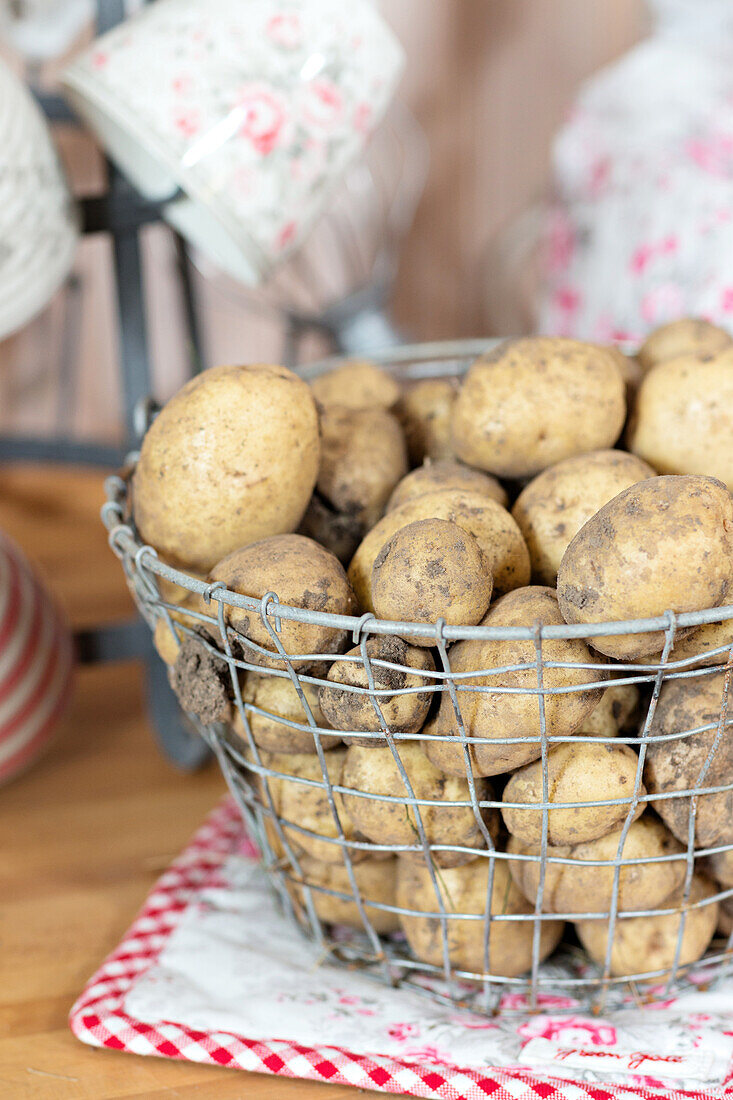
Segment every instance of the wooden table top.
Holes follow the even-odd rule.
[[[48,753],[0,794],[0,1095],[15,1100],[88,1100],[174,1097],[178,1100],[349,1100],[358,1090],[92,1049],[75,1040],[67,1026],[68,1010],[88,978],[125,932],[154,882],[224,792],[224,782],[213,764],[194,776],[182,776],[159,756],[146,722],[140,668],[134,662],[80,669],[72,704]],[[97,516],[103,494],[99,474],[18,469],[0,473],[0,527],[16,538],[66,607],[76,626],[130,615],[129,597]]]

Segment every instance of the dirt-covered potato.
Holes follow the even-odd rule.
[[[386,511],[390,511],[409,500],[427,493],[447,489],[461,490],[465,489],[481,493],[506,508],[508,503],[508,497],[506,491],[498,480],[482,471],[473,469],[453,459],[445,459],[437,461],[428,460],[405,476],[396,487],[389,500]]]
[[[387,845],[421,845],[416,809],[399,802],[387,801],[385,797],[426,799],[437,804],[419,806],[419,815],[429,845],[451,845],[473,849],[487,848],[486,832],[495,839],[498,831],[498,815],[496,809],[480,809],[481,823],[477,820],[472,804],[467,779],[446,776],[431,764],[418,741],[401,741],[395,745],[412,790],[410,795],[390,746],[367,748],[355,744],[348,748],[341,778],[341,785],[377,797],[365,798],[355,794],[341,794],[347,814],[365,836],[376,843]],[[431,858],[440,867],[454,866],[473,860],[474,854],[465,852],[431,850]],[[494,795],[487,780],[476,779],[475,792],[477,802],[493,800]],[[421,848],[408,856],[420,860],[426,859]],[[442,804],[462,801],[466,806]]]
[[[621,825],[630,812],[638,763],[638,755],[626,744],[566,743],[552,748],[547,757],[548,803],[588,803],[570,808],[548,809],[548,843],[552,845],[573,845],[597,839]],[[508,831],[527,843],[541,843],[543,812],[536,807],[543,802],[542,762],[538,760],[524,766],[514,773],[504,789],[502,815]],[[641,800],[633,814],[636,819],[646,807],[643,798],[646,792],[642,784],[639,794]],[[626,799],[624,803],[616,805],[599,805],[599,800]],[[506,804],[519,803],[523,808]]]
[[[320,458],[320,441],[316,405],[307,384],[286,368],[268,365],[211,368],[196,376],[168,401],[145,435],[132,483],[134,517],[140,536],[169,560],[205,573],[224,557],[251,542],[297,528],[315,486]]]
[[[308,726],[308,717],[291,679],[246,672],[242,694],[244,702],[258,709],[247,711],[248,722],[253,739],[260,748],[273,753],[313,753],[317,752],[315,735],[309,730],[298,730],[286,723],[291,722]],[[300,684],[316,725],[321,729],[327,728],[327,724],[321,712],[318,700],[318,688],[309,684]],[[341,743],[341,737],[332,733],[321,733],[318,740],[325,751]],[[233,726],[236,734],[246,742],[247,738],[239,712],[235,711]]]
[[[474,625],[480,621],[488,609],[492,594],[493,580],[489,565],[474,536],[456,524],[446,520],[427,519],[416,521],[402,528],[384,544],[374,563],[371,580],[372,599],[377,617],[391,621],[433,624],[443,618],[448,625]],[[435,638],[406,634],[404,639],[412,644],[429,647],[435,644]]]
[[[733,345],[715,355],[705,354],[691,355],[662,362],[644,376],[636,398],[627,433],[628,448],[664,474],[704,474],[716,477],[733,489],[733,433],[731,429],[731,407],[733,403]]]
[[[639,703],[639,689],[634,685],[620,684],[608,687],[604,692],[599,703],[585,718],[576,732],[579,734],[596,736],[600,738],[612,738],[632,727]]]
[[[180,648],[180,641],[183,632],[178,629],[179,624],[193,629],[200,625],[200,620],[187,612],[199,613],[208,616],[215,616],[215,608],[208,606],[200,595],[178,588],[176,598],[172,600],[173,592],[167,592],[164,602],[176,604],[176,609],[168,609],[173,625],[173,631],[163,613],[158,617],[153,634],[153,643],[160,657],[169,666],[175,664]]]
[[[683,356],[706,355],[715,355],[733,343],[731,336],[723,329],[703,319],[691,318],[685,318],[661,325],[646,337],[636,356],[644,371],[648,371],[659,363]]]
[[[644,775],[644,779],[649,795],[699,787],[710,788],[733,784],[733,706],[729,703],[727,724],[714,751],[724,694],[725,674],[721,672],[667,681],[662,688],[650,728]],[[733,843],[733,789],[698,796],[695,820],[695,843],[698,848]],[[687,844],[691,795],[663,799],[652,801],[653,807],[680,842]],[[660,738],[695,730],[701,731],[667,741]],[[709,757],[709,764],[702,782],[700,777]]]
[[[506,342],[480,358],[469,369],[452,410],[451,436],[454,452],[462,461],[501,477],[514,478],[530,477],[569,456],[613,446],[622,430],[626,413],[625,382],[612,354],[602,347],[560,337],[530,337]]]
[[[655,476],[655,471],[639,458],[618,450],[603,450],[570,457],[543,471],[526,486],[517,499],[512,511],[529,550],[533,576],[539,583],[554,585],[562,558],[571,540],[591,517],[621,491],[636,483]]]
[[[346,866],[342,863],[326,863],[303,855],[299,860],[302,880],[298,881],[293,873],[288,879],[287,890],[304,919],[308,920],[304,885],[311,888],[311,896],[317,916],[326,923],[342,924],[361,929],[365,927],[357,902],[353,898],[353,889]],[[400,929],[397,914],[374,907],[381,905],[396,906],[397,859],[366,859],[353,866],[354,877],[368,921],[377,933],[386,934]],[[323,890],[334,891],[347,897],[334,896]]]
[[[419,674],[436,670],[433,658],[429,650],[412,646],[396,636],[374,635],[367,638],[366,649],[372,671],[375,695],[384,722],[391,733],[417,733],[425,722],[432,698],[432,678]],[[333,663],[327,677],[329,683],[319,688],[319,699],[322,713],[331,727],[336,730],[379,733],[383,728],[369,692],[368,673],[363,664],[361,647],[357,646],[347,652],[343,658]],[[343,736],[347,744],[361,744],[370,747],[386,743],[382,737]],[[385,667],[385,664],[403,666],[399,668]]]
[[[510,771],[541,756],[541,731],[535,641],[460,641],[450,648],[451,670],[461,674],[522,665],[531,666],[513,671],[463,677],[455,681],[466,737],[490,739],[485,744],[473,743],[469,750],[475,775],[488,776]],[[581,640],[544,639],[542,649],[544,662],[543,685],[545,692],[554,688],[554,693],[545,695],[546,732],[549,737],[573,734],[600,700],[602,689],[582,686],[607,679],[607,673],[596,667],[598,660]],[[514,591],[494,603],[482,623],[492,627],[533,627],[538,621],[546,625],[561,625],[562,621],[554,589],[531,586]],[[459,728],[448,691],[442,694],[439,712],[424,728],[426,752],[434,764],[447,774],[466,775],[466,766]],[[553,662],[588,663],[591,668],[547,667]],[[531,737],[536,740],[501,745],[498,739]],[[511,688],[519,691],[467,691],[460,688]],[[436,735],[451,737],[445,741],[433,739]],[[570,687],[578,690],[562,692],[557,689]]]
[[[337,840],[339,833],[335,817],[330,804],[319,757],[313,753],[301,754],[276,754],[264,752],[260,754],[263,765],[281,775],[260,779],[263,804],[269,808],[268,791],[272,799],[274,812],[280,817],[283,833],[297,857],[301,852],[323,862],[339,864],[343,862],[342,846]],[[325,754],[327,771],[330,784],[338,786],[347,750],[342,746],[328,750]],[[347,842],[364,840],[342,806],[335,802],[335,794],[334,800],[344,838]],[[368,850],[349,847],[352,863],[368,858]],[[319,786],[301,780],[316,781]]]
[[[572,846],[548,846],[543,895],[543,911],[563,914],[600,913],[609,912],[613,897],[614,871],[613,861],[618,858],[622,832],[620,828],[595,840]],[[662,823],[648,813],[630,825],[621,853],[623,860],[639,860],[680,855],[679,859],[621,865],[619,876],[618,911],[636,911],[659,907],[684,882],[686,863],[683,848]],[[540,865],[538,860],[509,860],[509,870],[516,884],[531,904],[535,905],[539,888]],[[510,835],[506,850],[513,855],[539,857],[541,847]],[[570,859],[572,863],[553,862],[552,859]],[[592,861],[609,861],[606,867]]]
[[[684,668],[708,667],[727,664],[729,649],[733,644],[733,619],[727,619],[722,621],[705,624],[682,637],[676,636],[673,647],[668,658],[669,662],[685,661]],[[644,660],[650,664],[658,664],[661,660],[661,654]],[[730,602],[730,595],[725,602]]]
[[[220,561],[211,572],[211,582],[221,581],[232,591],[258,599],[271,592],[277,595],[280,604],[334,614],[353,615],[357,608],[356,600],[343,568],[332,554],[312,540],[300,535],[292,534],[271,537],[246,546]],[[339,629],[281,619],[278,637],[287,655],[336,653],[345,648],[347,633]],[[243,643],[246,659],[254,664],[269,667],[285,667],[284,659],[277,656],[278,648],[258,612],[224,605],[227,623],[242,636],[268,652],[262,652]],[[306,658],[292,663],[297,667],[306,668],[314,662]],[[267,616],[274,631],[275,615],[273,611]]]
[[[529,554],[516,522],[500,504],[473,490],[455,490],[447,489],[427,493],[409,500],[388,512],[367,535],[355,553],[347,573],[364,611],[374,611],[371,592],[372,569],[382,547],[400,529],[417,520],[434,518],[450,521],[474,535],[491,569],[495,596],[527,583],[529,579]]]
[[[558,573],[557,591],[560,607],[567,623],[589,623],[661,616],[668,610],[679,613],[721,606],[733,592],[733,497],[717,479],[698,476],[664,476],[640,482],[619,493],[582,527],[566,549]],[[614,659],[633,660],[662,651],[665,639],[664,631],[636,634],[600,636],[591,639],[594,648]]]
[[[411,465],[417,466],[426,459],[440,460],[454,457],[450,437],[450,420],[452,408],[458,391],[458,380],[454,378],[421,380],[405,390],[394,409],[405,431]]]
[[[310,387],[314,397],[324,407],[334,405],[357,410],[375,408],[390,409],[400,397],[400,387],[397,381],[387,370],[368,360],[348,360],[332,370],[320,375],[311,381]]]
[[[733,898],[729,896],[723,899],[719,903],[718,921],[716,930],[716,934],[727,939],[733,932]]]
[[[702,871],[726,889],[733,887],[733,849],[712,854],[700,861]]]
[[[643,917],[626,917],[618,915],[614,931],[609,973],[614,976],[631,976],[644,973],[667,972],[674,964],[683,908],[683,893],[681,887],[659,907],[671,910],[663,915]],[[694,875],[691,886],[678,965],[685,966],[701,958],[713,937],[718,917],[718,901],[693,907],[716,894],[713,885],[700,875]],[[609,921],[601,918],[576,921],[575,926],[579,939],[593,961],[600,966],[604,966],[608,942]]]
[[[490,910],[494,916],[528,915],[534,911],[511,879],[505,861],[481,857],[459,867],[442,869],[435,876],[440,897],[446,915],[445,926],[451,968],[474,973],[513,977],[525,973],[532,965],[534,920],[504,920],[491,922],[487,953],[485,949],[485,920],[451,919],[451,914],[475,914],[483,918],[486,910],[490,870],[493,863]],[[428,867],[412,859],[398,858],[397,905],[416,914],[400,916],[400,921],[413,954],[420,960],[441,968],[444,964],[442,923],[438,898]],[[562,921],[542,919],[539,959],[547,958],[559,943],[563,929]]]

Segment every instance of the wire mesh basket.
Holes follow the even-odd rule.
[[[614,623],[465,627],[394,622],[287,607],[273,591],[253,599],[167,566],[136,534],[127,493],[136,455],[125,472],[108,480],[103,518],[141,613],[150,625],[180,646],[188,637],[228,698],[230,721],[197,721],[262,852],[262,863],[286,910],[331,959],[440,1000],[488,1013],[505,1004],[531,1010],[552,998],[553,1012],[665,997],[674,985],[715,983],[731,966],[733,939],[714,932],[733,923],[733,760],[728,703],[733,657],[733,606]],[[629,746],[635,761],[621,796],[611,789],[582,802],[554,800],[553,753],[568,745]],[[404,347],[377,357],[403,381],[459,375],[495,340]],[[581,696],[595,706],[625,692],[638,706],[618,728],[558,726],[547,714]],[[714,701],[704,723],[683,730],[658,721],[663,686],[689,682],[706,687]],[[583,850],[552,843],[553,813],[613,810],[615,827]],[[644,787],[650,755],[666,743],[682,753],[695,746],[696,782],[652,792]],[[492,727],[467,730],[465,709],[488,697],[504,706],[518,698],[532,716],[523,735],[498,736]],[[512,777],[476,768],[477,753],[487,745],[534,765],[535,800],[512,801]],[[635,662],[613,661],[592,648],[594,638],[662,631],[662,655]],[[471,640],[505,648],[509,659],[478,668],[452,667],[455,642]],[[360,721],[337,729],[322,717],[335,663],[351,672],[338,678],[338,697]],[[332,652],[287,652],[288,623],[319,627]],[[426,784],[423,745],[448,747],[461,766]],[[531,843],[507,842],[498,823],[514,811],[530,823]],[[231,609],[244,609],[258,626],[260,642],[232,627]],[[343,764],[348,745],[361,745],[362,776],[356,782]],[[661,823],[671,805],[685,828],[675,838]],[[407,660],[404,637],[422,640],[423,663]],[[636,843],[639,822],[657,835],[656,847]],[[447,733],[433,719],[447,707],[454,723]],[[308,379],[335,365],[329,361],[302,370]],[[719,827],[701,838],[701,814]],[[285,692],[291,701],[272,710],[274,693]]]

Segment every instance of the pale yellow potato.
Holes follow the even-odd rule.
[[[628,448],[664,474],[703,474],[716,477],[733,489],[733,434],[731,418],[733,403],[733,345],[714,355],[699,354],[664,361],[647,372],[638,391],[627,433]]]
[[[475,625],[484,617],[491,599],[493,579],[489,565],[474,535],[449,521],[436,519],[417,520],[402,528],[385,543],[374,563],[371,580],[372,599],[377,617],[391,621],[434,624],[441,618],[449,625]],[[406,633],[402,636],[411,644],[429,647],[435,645],[435,639]]]
[[[307,384],[283,366],[253,365],[211,368],[193,378],[165,405],[145,435],[132,483],[134,519],[142,538],[172,562],[206,573],[220,559],[247,544],[297,528],[315,485],[321,458],[317,408]]]
[[[216,617],[216,604],[207,605],[202,597],[196,593],[171,585],[161,597],[167,603],[176,603],[176,609],[168,609],[168,613],[173,623],[172,631],[165,616],[162,612],[157,619],[153,634],[153,643],[161,659],[169,666],[175,664],[180,648],[180,639],[183,633],[178,626],[182,624],[191,629],[201,626],[201,620],[186,614],[190,611],[197,612],[212,617]]]
[[[467,738],[489,738],[488,743],[468,745],[474,775],[487,776],[508,772],[541,756],[541,729],[539,695],[529,693],[537,690],[538,683],[536,666],[495,674],[463,676],[455,681],[460,709]],[[582,686],[607,679],[607,673],[599,668],[544,667],[543,686],[545,691],[572,686],[578,690],[545,695],[545,720],[547,736],[562,736],[574,733],[600,700],[602,688]],[[510,593],[496,602],[483,620],[483,625],[493,627],[558,625],[562,623],[555,591],[549,588],[529,586]],[[452,671],[463,674],[536,662],[535,643],[531,641],[461,641],[451,647],[449,655]],[[434,764],[447,774],[466,775],[464,749],[459,740],[460,732],[449,692],[443,691],[439,712],[424,728],[426,752]],[[582,662],[597,667],[598,661],[582,640],[545,639],[542,644],[543,659],[549,662]],[[517,692],[461,691],[459,686],[519,688]],[[511,744],[501,744],[492,739],[530,737],[533,741]],[[433,740],[437,735],[450,737],[447,741]]]
[[[345,615],[354,615],[357,608],[356,599],[342,566],[333,555],[314,541],[300,535],[293,534],[270,537],[249,545],[223,559],[213,569],[210,576],[212,582],[223,582],[231,591],[259,599],[271,592],[276,594],[281,605],[304,608],[318,612]],[[278,637],[288,656],[337,653],[345,648],[347,634],[345,630],[291,620],[281,619]],[[226,622],[243,637],[268,651],[263,653],[243,643],[246,658],[250,663],[270,667],[286,667],[285,659],[277,655],[278,649],[259,612],[225,605]],[[305,658],[291,662],[297,667],[306,668],[315,662]],[[267,616],[274,631],[276,626],[274,611]]]
[[[460,385],[455,377],[419,381],[405,390],[394,409],[405,431],[410,462],[417,466],[426,459],[440,460],[454,457],[450,436],[450,421],[452,408]]]
[[[572,914],[609,912],[613,898],[615,872],[612,861],[618,859],[623,829],[619,828],[600,838],[572,846],[547,846],[547,857],[571,859],[574,863],[546,862],[542,909],[546,912]],[[623,860],[650,860],[658,857],[680,855],[679,859],[622,865],[619,874],[618,911],[637,911],[660,907],[673,892],[683,884],[686,870],[685,850],[660,821],[647,813],[630,825],[621,853]],[[526,898],[534,906],[538,895],[540,875],[540,845],[528,843],[510,835],[506,850],[513,855],[535,856],[537,860],[509,860],[509,869],[513,879]],[[607,866],[591,863],[597,860],[609,861]]]
[[[618,450],[603,450],[570,457],[543,471],[526,486],[515,503],[512,512],[529,549],[533,578],[540,583],[554,585],[563,555],[572,539],[589,519],[621,491],[636,483],[655,476],[654,469],[637,457]]]
[[[615,924],[610,965],[611,976],[631,976],[662,971],[664,977],[674,964],[683,908],[683,893],[681,887],[665,901],[663,908],[670,911],[663,915],[644,917],[624,917],[620,913]],[[715,932],[719,907],[717,901],[695,908],[690,907],[715,895],[714,885],[700,875],[695,875],[692,880],[678,965],[682,967],[691,964],[703,956]],[[609,922],[601,918],[576,921],[575,926],[579,939],[593,961],[600,966],[604,965],[608,942]]]
[[[435,681],[421,673],[435,671],[435,662],[427,649],[411,646],[398,637],[387,635],[373,635],[367,639],[366,648],[372,671],[375,692],[388,692],[375,695],[382,718],[391,733],[417,733],[425,722],[433,695],[429,689]],[[379,733],[382,729],[379,715],[368,692],[369,680],[362,659],[361,647],[357,646],[348,651],[343,658],[333,663],[327,677],[328,682],[319,688],[319,701],[322,712],[332,729],[368,733]],[[372,748],[385,743],[384,737],[360,737],[356,735],[342,738],[349,744],[362,744]],[[374,663],[379,661],[402,667],[393,668]],[[348,691],[349,686],[365,690],[357,692]]]
[[[634,685],[621,684],[608,687],[604,692],[599,703],[585,718],[576,732],[583,735],[591,735],[601,738],[611,738],[630,728],[639,703],[639,689]]]
[[[303,855],[298,861],[303,878],[298,880],[294,871],[287,878],[287,888],[302,921],[308,922],[305,886],[311,887],[311,896],[316,915],[326,923],[342,924],[360,929],[366,928],[357,903],[353,898],[353,888],[346,866],[342,863],[327,863]],[[379,934],[388,934],[400,929],[397,914],[374,907],[376,905],[396,906],[396,883],[397,859],[367,859],[353,865],[353,874],[366,916],[372,928]],[[348,895],[348,898],[337,897],[318,889],[320,887]]]
[[[733,849],[725,850],[704,858],[700,861],[701,869],[708,875],[726,889],[733,887]]]
[[[706,675],[666,681],[662,688],[650,728],[644,775],[644,780],[649,794],[733,785],[733,707],[729,700],[727,722],[701,783],[699,778],[716,741],[724,694],[725,674],[721,672]],[[704,848],[733,843],[733,789],[698,796],[695,820],[695,846]],[[650,803],[680,841],[687,845],[691,795],[655,800]],[[711,724],[712,729],[665,741],[657,738],[696,729]]]
[[[454,453],[465,462],[500,477],[515,478],[531,477],[569,456],[613,446],[620,434],[626,417],[625,382],[612,354],[606,348],[560,337],[531,337],[507,341],[475,361],[466,375],[452,410],[451,436]]]
[[[273,753],[317,753],[316,736],[309,730],[299,730],[285,724],[282,719],[308,726],[308,717],[294,685],[291,680],[270,675],[246,672],[242,694],[244,702],[267,712],[263,714],[252,711],[247,712],[248,722],[253,739],[260,748]],[[302,682],[301,687],[316,724],[321,730],[328,727],[321,712],[318,700],[318,687]],[[330,733],[320,733],[318,740],[324,751],[333,748],[341,742],[340,736]],[[246,742],[247,736],[239,712],[236,708],[233,725],[235,733]]]
[[[339,864],[343,862],[342,845],[335,841],[339,834],[336,818],[331,808],[319,758],[316,754],[277,754],[262,752],[260,756],[264,767],[280,774],[276,777],[265,777],[260,780],[262,804],[269,809],[268,789],[285,837],[297,858],[302,853],[324,862]],[[331,785],[338,785],[346,753],[345,746],[329,749],[325,754],[327,773]],[[347,842],[364,840],[342,806],[335,804],[343,835]],[[368,850],[348,847],[352,862],[359,862],[369,857]],[[298,778],[317,781],[320,786],[298,782]],[[279,840],[274,846],[277,855],[280,850]],[[305,834],[294,826],[310,831]]]
[[[438,804],[419,806],[419,816],[428,844],[481,849],[488,847],[486,837],[474,811],[467,780],[443,775],[428,759],[418,741],[398,741],[395,746],[411,788],[410,794],[390,746],[370,748],[352,744],[348,749],[341,777],[341,785],[376,797],[365,798],[355,794],[340,795],[347,813],[361,833],[377,844],[390,845],[421,845],[417,809],[413,806],[386,800],[384,796],[406,799],[411,798],[430,800]],[[440,867],[456,866],[476,858],[473,852],[431,850],[431,859]],[[483,808],[479,813],[485,829],[495,839],[498,833],[498,814],[495,809]],[[475,794],[477,802],[494,800],[493,790],[485,779],[476,779]],[[425,860],[424,849],[408,854],[412,859]],[[465,806],[442,805],[451,802],[465,802]]]
[[[719,902],[718,922],[716,930],[716,934],[727,939],[733,931],[733,897],[728,896]]]
[[[679,614],[724,605],[733,592],[733,497],[717,479],[697,476],[663,476],[640,482],[619,493],[585,524],[567,547],[558,572],[557,593],[562,614],[568,623],[590,623],[662,616],[668,609]],[[611,658],[633,661],[662,651],[665,640],[664,631],[635,634],[600,636],[589,639],[594,648]]]
[[[371,590],[371,578],[373,566],[383,546],[400,529],[417,520],[433,518],[451,521],[474,536],[490,567],[494,583],[494,594],[498,595],[528,583],[530,568],[528,551],[516,522],[500,504],[473,490],[455,490],[447,489],[424,494],[407,501],[387,513],[366,536],[355,553],[348,570],[348,575],[363,611],[374,611]]]
[[[493,869],[490,910],[494,916],[524,916],[534,911],[512,881],[505,860],[480,857],[467,864],[439,870],[435,876],[446,917],[445,924],[449,961],[452,969],[479,974],[513,977],[526,973],[532,966],[534,920],[504,920],[491,922],[487,958],[484,951],[485,921],[451,919],[451,914],[485,915],[491,862]],[[417,914],[400,916],[401,925],[413,953],[418,959],[442,969],[444,961],[443,942],[443,923],[437,915],[441,910],[428,867],[412,859],[398,858],[397,905]],[[539,956],[542,960],[552,953],[562,937],[563,925],[561,921],[542,919]],[[424,912],[437,916],[422,916]]]
[[[548,799],[550,803],[585,803],[574,807],[551,809],[547,812],[547,841],[552,845],[573,845],[597,839],[621,825],[630,812],[639,757],[627,744],[577,743],[565,743],[552,748],[547,757]],[[525,842],[539,844],[541,840],[543,812],[535,807],[543,802],[542,761],[538,760],[524,766],[514,773],[504,789],[503,803],[522,803],[527,809],[505,805],[501,810],[508,831]],[[645,808],[643,783],[639,792],[640,801],[634,812],[634,818],[638,818]],[[617,805],[597,805],[604,799],[627,799],[625,803]]]
[[[714,355],[733,344],[733,339],[725,330],[705,320],[696,318],[683,318],[660,326],[648,335],[639,350],[636,357],[645,372],[663,362],[683,356],[706,355]]]
[[[352,409],[391,408],[400,396],[400,386],[394,377],[384,368],[368,360],[356,360],[345,360],[341,365],[317,377],[310,382],[310,387],[314,397],[323,406],[336,405]]]
[[[700,667],[709,667],[727,664],[730,647],[733,646],[733,617],[723,620],[702,625],[689,633],[683,633],[682,637],[676,636],[673,647],[668,658],[669,662],[685,661],[684,670]],[[658,664],[661,660],[661,654],[645,659],[645,663]],[[722,646],[727,647],[723,652],[714,653]],[[727,598],[726,602],[730,602],[733,597],[733,591]]]
[[[435,461],[428,459],[421,465],[403,477],[394,490],[389,500],[386,511],[390,511],[409,500],[427,493],[446,489],[469,490],[479,492],[507,508],[508,498],[506,491],[498,480],[482,471],[473,469],[454,459],[446,459]]]
[[[621,349],[614,345],[604,345],[605,349],[610,354],[621,373],[625,383],[627,404],[632,401],[643,376],[642,368],[637,357],[625,354]]]

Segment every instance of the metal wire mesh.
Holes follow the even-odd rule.
[[[721,836],[733,838],[733,775],[710,770],[725,755],[733,719],[728,706],[733,660],[733,606],[654,618],[588,625],[456,626],[399,623],[315,612],[281,604],[273,591],[256,600],[172,569],[140,541],[128,513],[128,474],[109,479],[103,517],[141,612],[153,629],[161,620],[176,640],[190,636],[227,669],[233,720],[198,726],[217,757],[229,787],[261,849],[263,864],[285,908],[333,959],[444,1001],[493,1012],[507,993],[522,994],[522,1006],[535,1009],[542,992],[562,993],[568,1008],[599,1007],[627,996],[650,1001],[684,981],[715,982],[731,968],[733,937],[714,940],[702,964],[687,961],[686,931],[707,910],[708,924],[733,894],[733,887],[698,888],[700,870],[733,852],[733,842],[696,847],[696,824],[702,799],[723,795]],[[634,781],[623,797],[555,802],[551,788],[551,752],[568,742],[631,746],[637,755]],[[636,687],[641,701],[638,727],[611,736],[551,729],[546,712],[563,696],[610,688]],[[581,861],[568,848],[550,844],[552,811],[618,806],[614,853]],[[476,775],[474,752],[480,746],[522,746],[541,769],[541,795],[535,802],[509,801],[493,786],[509,777]],[[696,727],[661,732],[653,726],[663,685],[690,680],[718,685],[720,700],[714,719]],[[464,721],[468,701],[476,696],[536,698],[538,729],[524,736],[478,736]],[[710,745],[693,783],[680,789],[644,790],[649,744],[686,743],[707,734]],[[460,745],[466,774],[451,798],[422,795],[409,759],[413,746],[428,742]],[[647,819],[669,798],[687,806],[687,841],[655,855],[628,856],[624,846],[641,809]],[[401,349],[382,358],[404,379],[461,373],[487,343],[466,343]],[[374,792],[342,782],[343,746],[332,748],[335,736],[388,751],[401,785],[396,793]],[[559,660],[554,642],[663,631],[662,656],[635,662],[612,661],[589,649],[587,660]],[[664,917],[663,936],[674,948],[664,965],[620,973],[613,953],[628,921]],[[337,682],[341,697],[369,702],[360,726],[333,731],[317,708],[336,662],[360,670],[361,683]],[[398,842],[378,842],[354,826],[344,808],[350,798],[394,808],[409,833]],[[525,644],[527,659],[465,671],[451,666],[452,645],[462,640]],[[611,881],[602,907],[579,890],[574,909],[551,911],[548,883],[560,873],[577,874],[579,866]],[[456,719],[450,733],[429,732],[421,722],[406,731],[389,723],[395,700],[418,700],[432,714],[443,701]],[[532,852],[507,851],[495,825],[502,809],[537,815],[539,840]],[[674,871],[675,891],[649,908],[624,904],[628,882],[644,883],[644,870],[655,865]],[[284,622],[329,627],[337,640],[332,653],[287,652],[282,639]],[[295,718],[260,707],[246,687],[250,675],[287,682],[298,701]],[[434,660],[421,669],[380,655],[374,639],[406,636],[425,638]],[[605,946],[594,964],[567,935],[560,952],[543,961],[560,936],[563,921],[605,927]],[[260,719],[272,719],[284,730],[307,736],[309,755],[266,751],[256,728]],[[721,644],[675,659],[675,640],[684,637],[690,651],[689,628],[728,621],[732,627]],[[394,896],[374,888],[366,869],[397,856],[410,888]],[[229,608],[256,614],[269,645],[258,644],[231,627]],[[473,829],[453,843],[434,824],[447,812],[469,815]],[[516,901],[523,864],[536,881],[535,900]],[[199,609],[184,609],[171,595],[171,585],[200,598]],[[558,683],[557,671],[574,672],[570,682]],[[329,368],[327,362],[306,369],[312,376]]]

